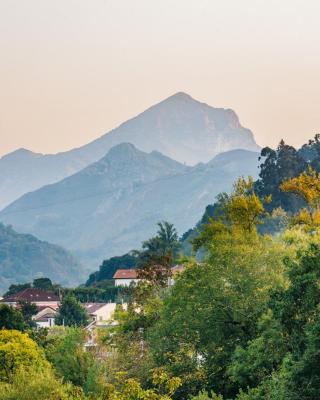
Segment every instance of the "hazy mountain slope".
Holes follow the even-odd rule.
[[[73,256],[62,247],[38,240],[36,237],[26,234],[19,234],[10,227],[0,224],[0,293],[3,293],[11,283],[23,283],[31,281],[36,277],[45,276],[50,278],[55,282],[70,285],[77,284],[81,282],[86,273],[82,266],[77,262]]]
[[[76,149],[52,155],[45,155],[34,153],[24,149],[18,150],[5,156],[0,159],[0,209],[7,205],[25,193],[35,190],[45,185],[56,182],[80,170],[86,166],[98,160],[106,154],[108,150],[119,143],[130,142],[140,149],[148,152],[156,150],[178,161],[192,165],[210,160],[216,154],[229,150],[239,148],[257,151],[258,149],[251,131],[242,127],[239,122],[237,115],[231,109],[214,108],[195,100],[186,94],[182,93],[177,93],[126,122],[93,142]]]
[[[207,164],[200,164],[194,167],[186,167],[156,152],[148,154],[140,151],[127,143],[111,149],[105,157],[76,174],[54,185],[50,185],[23,196],[0,213],[0,220],[11,224],[19,231],[33,233],[43,239],[60,244],[74,251],[90,263],[98,262],[107,257],[118,255],[138,246],[154,232],[156,222],[165,219],[175,223],[180,233],[184,232],[198,221],[206,205],[213,202],[218,192],[230,190],[235,179],[240,175],[257,175],[258,153],[242,150],[237,150],[219,155]]]

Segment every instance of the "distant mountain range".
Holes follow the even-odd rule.
[[[217,194],[223,191],[229,191],[237,177],[241,175],[251,175],[256,177],[258,172],[258,153],[246,150],[234,150],[217,155],[211,161],[191,167],[177,162],[158,152],[145,153],[129,143],[123,143],[114,147],[101,159],[73,175],[54,184],[45,186],[31,193],[26,194],[0,212],[0,220],[11,225],[20,232],[31,233],[42,239],[64,246],[79,256],[81,260],[94,268],[105,258],[123,254],[129,250],[139,247],[142,241],[153,235],[159,220],[167,220],[175,224],[181,234],[194,225],[200,218],[206,206],[214,201]]]
[[[79,171],[102,157],[115,145],[128,142],[134,144],[138,149],[148,152],[156,150],[173,159],[188,165],[194,165],[199,162],[207,162],[219,153],[234,149],[259,150],[251,131],[241,126],[235,112],[229,109],[215,108],[195,100],[187,94],[180,92],[157,104],[94,141],[79,148],[56,154],[44,155],[21,149],[0,158],[0,209],[4,207],[24,194],[48,184],[54,183]]]
[[[39,277],[43,276],[48,277],[54,281],[67,285],[72,285],[80,283],[86,275],[86,271],[82,267],[71,254],[59,246],[54,245],[39,240],[31,235],[23,234],[19,234],[10,227],[0,224],[0,295],[12,284],[23,283],[32,281],[35,277]]]

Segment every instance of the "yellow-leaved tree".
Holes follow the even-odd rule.
[[[289,192],[294,193],[304,199],[307,205],[307,206],[299,211],[292,219],[292,225],[302,225],[309,229],[314,229],[320,227],[320,173],[317,172],[309,166],[308,171],[305,171],[297,177],[286,180],[280,185],[280,189],[285,192]]]

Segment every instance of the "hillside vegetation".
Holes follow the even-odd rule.
[[[1,292],[8,288],[11,284],[29,282],[35,277],[46,276],[57,282],[67,285],[73,285],[81,282],[84,276],[85,270],[76,260],[71,254],[61,247],[42,241],[31,235],[17,233],[11,227],[0,224],[0,288]]]

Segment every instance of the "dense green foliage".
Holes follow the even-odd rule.
[[[90,274],[89,278],[86,283],[86,286],[94,285],[101,281],[112,280],[113,276],[117,269],[126,269],[135,268],[137,263],[137,259],[135,255],[131,253],[129,253],[122,256],[114,257],[103,261],[102,265],[99,267],[99,271],[93,272],[95,273]]]
[[[319,136],[297,153],[282,142],[275,152],[266,153],[264,169],[278,168],[282,175],[276,190],[266,169],[260,177],[263,183],[243,178],[238,179],[230,194],[221,193],[214,206],[208,207],[200,225],[185,237],[192,237],[193,252],[202,254],[201,263],[190,257],[184,259],[184,269],[174,276],[174,285],[169,285],[166,273],[181,254],[175,227],[167,223],[160,223],[157,235],[142,244],[142,251],[135,253],[137,269],[144,279],[121,295],[127,295],[127,304],[118,304],[114,317],[116,323],[95,331],[95,346],[86,346],[90,333],[81,327],[87,324],[88,317],[77,298],[97,293],[107,281],[95,282],[94,286],[66,290],[57,323],[67,325],[50,330],[30,331],[30,317],[33,311],[29,304],[21,304],[20,312],[3,305],[0,309],[0,364],[0,399],[30,400],[36,398],[42,400],[189,400],[318,400],[320,391],[320,244],[320,175],[317,170],[317,155],[320,151]],[[33,284],[49,287],[50,281],[43,279]],[[24,330],[29,329],[29,336],[11,329]],[[308,167],[302,155],[311,159]],[[299,170],[300,161],[305,166],[305,170]],[[274,198],[267,193],[267,188],[273,191]],[[278,232],[271,237],[269,231]]]
[[[5,304],[1,304],[0,307],[0,329],[6,329],[17,330],[22,331],[26,329],[26,324],[22,314],[19,310],[13,308]]]
[[[56,324],[61,325],[74,327],[75,326],[86,326],[88,323],[89,317],[85,309],[77,299],[71,294],[64,297],[59,308],[59,312],[56,318]]]
[[[259,178],[255,183],[255,190],[260,199],[270,195],[271,202],[265,205],[266,210],[271,213],[264,216],[264,224],[257,228],[262,233],[269,233],[273,234],[277,232],[283,231],[287,223],[286,217],[284,216],[283,211],[289,214],[293,214],[301,208],[305,206],[305,201],[294,193],[283,192],[280,187],[281,183],[286,180],[297,176],[308,169],[308,162],[316,171],[320,171],[320,135],[315,135],[314,138],[297,150],[293,147],[286,144],[281,140],[277,148],[274,150],[268,147],[262,149],[260,159],[261,160]],[[221,206],[219,196],[214,204],[208,205],[203,216],[196,226],[183,234],[181,242],[185,254],[190,256],[192,253],[191,241],[201,232],[202,226],[209,222],[210,218],[217,216],[221,211]],[[199,260],[204,254],[200,252]],[[274,215],[271,215],[274,210]]]
[[[148,240],[143,242],[141,251],[136,251],[138,268],[138,276],[140,279],[144,279],[156,285],[165,286],[167,283],[168,279],[171,275],[171,268],[173,265],[176,258],[177,258],[180,245],[178,241],[178,235],[174,226],[166,221],[158,222],[158,230],[156,235]]]

